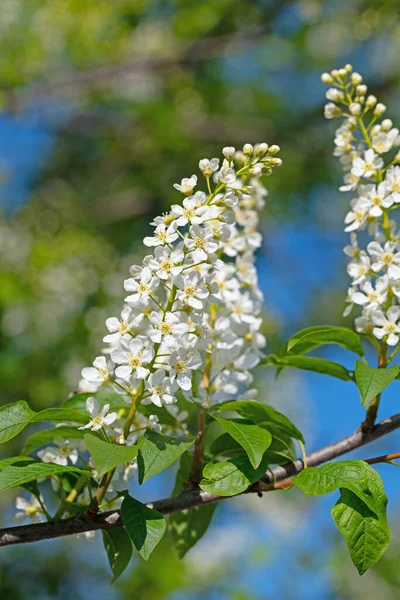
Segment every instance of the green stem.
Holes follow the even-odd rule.
[[[379,394],[373,398],[370,403],[366,413],[366,417],[362,424],[361,428],[364,433],[370,433],[374,425],[376,420],[381,397],[381,394]],[[378,368],[386,368],[387,364],[386,356],[387,350],[387,346],[386,342],[383,342],[381,348],[378,360]]]
[[[68,505],[74,502],[79,493],[83,488],[87,482],[87,475],[81,475],[77,480],[74,487],[68,495],[61,503],[59,507],[52,520],[54,521],[62,518],[64,514],[68,507]]]

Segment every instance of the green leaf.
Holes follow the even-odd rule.
[[[149,508],[145,505],[128,495],[127,495],[123,501],[121,508],[121,516],[127,532],[132,540],[137,550],[143,559],[147,560],[156,546],[164,535],[166,528],[166,522],[162,515],[157,511]]]
[[[74,422],[82,424],[86,424],[89,420],[89,416],[78,411],[70,409],[58,408],[47,409],[37,413],[29,408],[28,404],[24,401],[19,401],[15,403],[6,405],[0,408],[0,443],[3,443],[13,438],[25,428],[28,424],[36,422],[43,422],[50,421],[54,423],[65,422]]]
[[[190,550],[205,533],[210,523],[217,504],[209,504],[171,514],[168,518],[168,527],[175,547],[178,555],[181,559]],[[187,453],[181,456],[180,466],[177,472],[175,486],[173,492],[173,496],[184,490],[184,485],[188,480],[190,474],[192,457],[192,453]]]
[[[82,430],[76,427],[68,426],[61,426],[54,428],[54,427],[36,432],[32,434],[26,439],[22,454],[29,454],[41,446],[51,443],[58,438],[72,440],[83,439],[86,430]]]
[[[355,381],[350,371],[340,364],[326,359],[299,355],[288,355],[283,357],[279,357],[275,355],[270,355],[262,360],[261,364],[268,366],[289,366],[322,374],[328,375],[347,381]]]
[[[245,418],[253,422],[269,424],[294,438],[304,443],[304,439],[301,433],[289,419],[283,414],[275,409],[260,402],[252,400],[239,400],[237,401],[229,401],[213,407],[214,411],[218,411],[223,412],[228,411],[232,411],[236,412]]]
[[[360,498],[348,489],[341,489],[341,494],[339,499],[335,506],[331,509],[332,516],[339,530],[345,538],[351,558],[360,575],[364,573],[377,562],[381,558],[388,548],[390,541],[390,531],[388,527],[385,514],[376,515]]]
[[[0,470],[0,491],[1,491],[20,486],[28,482],[32,481],[55,474],[68,472],[72,472],[91,477],[91,471],[87,471],[71,466],[64,466],[53,463],[46,463],[33,461],[27,464],[22,462],[19,464],[15,464],[11,466],[6,466]]]
[[[0,443],[3,443],[11,439],[24,429],[31,419],[35,414],[25,401],[20,401],[6,405],[0,408]]]
[[[287,343],[287,351],[291,352],[295,349],[297,356],[310,351],[322,345],[331,344],[336,344],[357,354],[362,357],[364,352],[361,342],[360,336],[349,328],[334,326],[318,326],[304,329],[298,332],[289,339]]]
[[[336,524],[346,540],[351,557],[360,574],[362,574],[380,559],[388,547],[390,539],[390,532],[388,528],[386,514],[387,500],[382,481],[378,473],[364,461],[350,460],[328,464],[318,468],[307,468],[294,478],[293,483],[309,495],[318,495],[327,493],[339,488],[341,494],[339,500],[331,510],[332,515]]]
[[[245,454],[243,449],[228,433],[224,433],[212,441],[210,448],[210,452],[212,456],[235,456],[239,454]]]
[[[305,494],[315,496],[326,494],[340,488],[348,489],[356,495],[377,515],[382,511],[382,498],[378,491],[373,495],[370,488],[371,477],[374,477],[375,471],[366,462],[359,460],[349,460],[326,464],[320,467],[310,467],[303,470],[293,479],[293,483],[302,490]]]
[[[373,368],[366,365],[360,361],[356,361],[355,372],[356,381],[360,394],[362,406],[368,405],[371,400],[380,393],[396,378],[400,371],[399,367],[396,365],[385,369],[381,368]]]
[[[67,408],[74,409],[79,411],[86,412],[86,402],[89,397],[95,397],[101,408],[108,403],[110,406],[110,410],[115,410],[123,408],[129,408],[130,404],[129,400],[111,388],[107,388],[97,392],[77,394],[66,399],[63,403],[63,408]]]
[[[111,569],[114,575],[112,582],[113,583],[119,578],[129,564],[132,554],[132,543],[131,539],[126,531],[122,526],[114,529],[102,530],[103,541]]]
[[[106,442],[91,434],[85,434],[84,439],[85,443],[89,451],[93,458],[95,465],[100,477],[123,463],[128,463],[138,455],[138,446],[125,446]]]
[[[89,421],[89,415],[85,412],[81,412],[77,410],[66,408],[50,408],[39,412],[35,414],[32,418],[30,422],[47,422],[58,423],[71,422],[83,424],[87,424]]]
[[[223,496],[230,496],[238,494],[244,491],[264,475],[268,464],[267,460],[264,458],[256,471],[246,456],[239,456],[226,461],[207,464],[203,471],[203,475],[204,479],[200,482],[200,486],[204,491]]]
[[[245,451],[254,469],[258,467],[262,459],[265,452],[270,445],[272,440],[271,434],[265,429],[256,425],[243,420],[230,420],[219,417],[213,416],[218,422],[240,445]]]
[[[140,437],[138,444],[139,449],[138,460],[138,469],[139,483],[142,484],[150,478],[164,470],[174,462],[185,452],[191,447],[195,440],[194,438],[189,440],[182,438],[172,437],[161,435],[152,431],[146,431],[144,435]]]

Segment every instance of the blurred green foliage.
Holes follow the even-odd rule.
[[[400,19],[397,0],[253,0],[29,0],[2,0],[0,15],[0,102],[4,115],[17,122],[38,123],[52,138],[52,147],[27,194],[23,208],[14,207],[14,198],[7,198],[8,208],[0,219],[0,404],[24,398],[36,409],[57,403],[77,384],[81,367],[91,361],[101,347],[104,318],[117,312],[124,294],[121,285],[129,266],[143,253],[140,243],[152,217],[166,209],[177,198],[171,184],[194,171],[200,158],[218,155],[223,145],[262,141],[280,144],[285,168],[270,182],[271,206],[264,215],[265,229],[276,234],[285,224],[306,219],[324,231],[328,223],[341,223],[337,192],[332,188],[331,129],[322,123],[323,86],[318,84],[320,72],[352,60],[357,69],[367,71],[374,90],[389,104],[400,89]],[[244,600],[269,597],[266,592],[239,586],[234,559],[222,560],[208,573],[176,558],[167,540],[160,545],[148,563],[137,563],[111,593],[103,566],[84,561],[84,571],[78,575],[79,553],[90,554],[83,542],[72,540],[49,554],[38,548],[35,562],[26,561],[25,547],[1,554],[0,585],[3,600],[58,598],[136,598],[154,600],[170,597],[179,589],[183,598],[214,598]],[[398,597],[395,550],[391,550],[372,575],[388,600]],[[319,293],[309,311],[317,322],[338,320],[341,308],[334,300],[344,290],[329,289]],[[342,572],[341,554],[331,564],[331,598],[359,598],[357,586],[347,593],[349,571]],[[14,172],[5,155],[6,177],[19,179],[24,173]],[[400,105],[392,101],[390,117],[400,117]],[[267,238],[263,253],[267,260],[273,253]],[[276,334],[273,317],[267,327]]]

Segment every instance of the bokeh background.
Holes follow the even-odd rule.
[[[296,329],[313,324],[350,324],[341,317],[348,283],[345,269],[343,219],[349,198],[337,191],[342,173],[332,154],[334,124],[323,120],[324,89],[319,74],[350,61],[364,76],[372,92],[388,105],[388,117],[400,119],[400,17],[398,0],[72,0],[0,0],[0,405],[25,398],[35,410],[56,405],[76,387],[81,367],[90,363],[101,347],[105,317],[117,314],[124,296],[122,283],[128,268],[144,254],[140,239],[150,230],[149,221],[179,199],[171,184],[195,172],[199,158],[218,156],[222,146],[264,141],[281,145],[284,167],[266,181],[270,193],[262,222],[264,243],[257,262],[265,301],[265,331],[271,353]],[[400,594],[400,525],[397,508],[400,498],[400,475],[393,465],[379,467],[387,488],[393,540],[385,559],[360,581],[328,513],[336,498],[309,499],[294,491],[228,501],[219,507],[206,537],[180,562],[167,536],[146,564],[136,559],[113,588],[100,538],[92,546],[84,539],[66,539],[0,550],[0,588],[2,600],[93,600],[197,600],[319,600],[398,599]],[[265,399],[290,416],[304,432],[309,451],[354,431],[363,417],[356,390],[351,384],[297,371],[284,371],[277,381],[266,369],[258,371],[258,383]],[[173,483],[173,470],[132,491],[142,501],[170,494]],[[399,434],[354,454],[359,458],[400,449]],[[0,522],[9,524],[15,491],[0,495]],[[399,411],[395,384],[385,398],[381,417]],[[351,356],[330,349],[325,355],[351,366]],[[12,455],[21,448],[21,437],[1,450],[3,456]]]

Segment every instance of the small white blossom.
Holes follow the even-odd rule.
[[[16,499],[15,505],[18,512],[12,517],[12,521],[16,524],[21,524],[28,519],[33,523],[38,523],[42,521],[44,516],[43,510],[37,498],[36,499],[33,495],[29,501],[24,498],[19,496]]]
[[[379,327],[374,327],[373,332],[375,336],[379,339],[387,338],[386,341],[389,346],[395,346],[399,341],[399,336],[400,328],[398,323],[397,323],[400,316],[400,307],[396,306],[392,306],[387,310],[386,317],[382,311],[377,311],[372,314],[372,322]]]
[[[159,284],[159,279],[153,276],[150,268],[146,267],[141,272],[139,281],[133,278],[125,280],[124,285],[126,291],[135,292],[124,299],[126,303],[136,306],[140,304],[148,304],[150,296],[155,291]]]
[[[153,348],[146,348],[144,345],[143,340],[139,338],[135,338],[130,341],[126,348],[123,347],[112,351],[111,356],[113,362],[121,366],[117,367],[115,372],[116,376],[122,379],[127,379],[133,374],[139,379],[145,379],[149,373],[149,369],[145,367],[153,359],[154,353]]]
[[[56,445],[44,448],[37,453],[39,458],[44,462],[56,463],[60,465],[67,466],[69,461],[74,465],[78,462],[79,454],[77,448],[72,446],[68,440],[64,440],[61,438],[56,438],[54,441]]]
[[[146,388],[148,391],[151,402],[157,406],[161,407],[163,402],[166,404],[171,404],[176,402],[176,398],[174,395],[178,387],[176,382],[172,382],[166,377],[166,373],[163,369],[159,369],[150,375],[149,378],[146,382]]]
[[[375,175],[377,170],[381,169],[384,164],[382,158],[375,154],[374,150],[370,149],[365,152],[364,158],[356,156],[353,161],[353,165],[351,171],[352,174],[358,177],[362,177],[369,178]]]
[[[90,382],[97,383],[107,383],[111,377],[112,374],[108,367],[106,359],[103,355],[95,359],[93,363],[93,367],[87,367],[82,370],[82,377]]]
[[[189,178],[184,178],[181,180],[181,184],[177,184],[177,183],[174,184],[174,188],[183,193],[186,195],[191,195],[195,186],[196,186],[197,182],[197,175],[193,175]]]
[[[97,431],[105,427],[111,425],[115,421],[117,417],[117,413],[113,412],[109,414],[109,404],[104,405],[101,409],[97,400],[93,397],[89,397],[86,402],[86,409],[92,418],[87,425],[79,428],[80,429],[90,429],[93,431]]]

